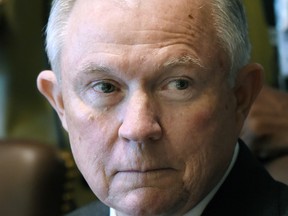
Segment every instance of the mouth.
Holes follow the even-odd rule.
[[[149,169],[130,169],[117,171],[117,173],[129,173],[134,174],[132,173],[139,174],[143,174],[152,173],[163,172],[172,171],[175,169],[169,168],[153,168]]]
[[[134,169],[128,169],[118,170],[113,177],[113,181],[115,186],[122,188],[126,188],[127,190],[143,188],[162,188],[166,186],[164,185],[169,185],[169,187],[175,183],[175,179],[177,179],[178,173],[177,175],[177,170],[170,168],[156,168],[138,169],[132,168]]]

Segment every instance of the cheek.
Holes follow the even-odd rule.
[[[172,161],[177,161],[185,167],[184,172],[186,173],[189,169],[193,173],[189,173],[190,177],[194,179],[197,178],[194,176],[199,176],[200,168],[203,167],[203,164],[206,159],[207,152],[213,152],[209,149],[213,148],[213,143],[215,138],[216,128],[217,122],[215,118],[214,110],[208,106],[198,106],[202,108],[200,108],[193,106],[183,110],[176,110],[174,115],[171,115],[172,112],[167,111],[168,115],[167,121],[164,124],[168,142],[166,144],[167,154]]]
[[[206,167],[202,163],[210,162],[217,159],[218,155],[217,152],[225,151],[225,146],[232,146],[231,141],[233,137],[228,137],[228,135],[233,129],[233,123],[228,123],[234,121],[230,119],[229,110],[225,109],[224,105],[217,103],[212,103],[213,100],[210,100],[205,103],[199,103],[199,105],[194,105],[182,111],[176,111],[177,115],[171,116],[171,111],[169,120],[166,124],[168,138],[171,144],[170,143],[171,152],[179,158],[185,163],[189,164],[192,170],[197,170],[197,167]],[[230,152],[227,156],[229,157]]]
[[[111,152],[116,138],[117,140],[117,130],[113,127],[118,124],[109,121],[111,118],[104,113],[93,114],[91,110],[86,109],[83,107],[80,109],[70,110],[66,113],[69,138],[71,145],[71,149],[77,165],[82,174],[91,188],[97,195],[106,194],[108,190],[108,183],[107,174],[105,168],[109,162],[109,158],[111,158]]]
[[[215,124],[217,124],[215,113],[213,109],[206,106],[202,106],[198,110],[197,107],[190,107],[185,110],[176,112],[174,112],[178,114],[172,116],[170,111],[170,117],[167,124],[169,126],[173,125],[173,127],[167,127],[171,138],[175,137],[179,140],[187,140],[183,143],[192,143],[199,139],[204,138],[209,134],[212,134],[215,129]]]
[[[72,101],[68,101],[65,105],[65,114],[67,125],[67,131],[68,131],[71,144],[71,147],[80,152],[84,152],[88,155],[97,153],[95,151],[103,151],[106,150],[101,147],[105,146],[106,148],[110,148],[109,141],[114,138],[113,132],[114,134],[113,126],[117,125],[114,118],[107,112],[94,109],[87,106],[81,101],[76,99]]]
[[[184,164],[185,168],[183,177],[183,181],[187,190],[196,192],[194,194],[200,194],[211,189],[214,183],[213,180],[218,181],[223,173],[223,167],[225,167],[229,161],[233,151],[233,140],[232,143],[230,138],[222,132],[229,133],[229,125],[222,115],[228,115],[223,107],[217,106],[212,107],[207,105],[202,105],[200,109],[192,108],[188,115],[179,115],[174,121],[174,130],[173,132],[174,136],[170,135],[170,140],[174,139],[170,142],[179,144],[177,145],[171,145],[172,151]]]
[[[88,119],[90,115],[78,117],[80,116],[70,115],[68,118],[67,122],[69,138],[73,155],[77,164],[80,169],[85,171],[89,169],[93,168],[94,163],[98,161],[96,156],[103,155],[98,153],[105,151],[100,147],[103,146],[102,140],[103,140],[102,134],[96,129],[93,123]]]
[[[235,128],[235,117],[233,114],[233,107],[229,103],[229,99],[223,99],[222,101],[220,97],[211,97],[205,100],[197,106],[193,107],[193,106],[189,108],[190,112],[186,111],[188,114],[187,120],[185,121],[186,127],[188,131],[186,133],[188,137],[193,136],[194,139],[198,140],[202,140],[202,144],[209,144],[214,141],[216,143],[221,140],[225,140],[225,136],[232,134],[234,135],[233,131]]]

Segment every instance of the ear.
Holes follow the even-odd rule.
[[[46,70],[48,71],[42,71],[38,76],[37,81],[37,85],[38,89],[46,98],[52,106],[57,113],[62,123],[62,125],[67,132],[67,127],[65,115],[65,110],[63,101],[61,84],[59,82],[54,72],[52,71]]]
[[[237,118],[240,128],[242,128],[243,123],[248,114],[250,109],[252,105],[259,93],[263,85],[263,68],[260,64],[252,63],[254,64],[249,64],[247,65],[238,72],[234,89],[234,93],[236,98],[237,105],[236,103]]]

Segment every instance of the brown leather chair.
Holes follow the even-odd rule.
[[[62,214],[63,196],[65,192],[65,186],[67,179],[67,170],[63,157],[60,155],[58,150],[52,146],[30,141],[18,141],[14,140],[10,141],[0,141],[0,216],[57,216]]]

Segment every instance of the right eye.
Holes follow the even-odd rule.
[[[100,93],[109,94],[114,92],[118,90],[116,86],[109,82],[105,81],[99,81],[95,83],[92,86],[93,90]]]
[[[88,82],[84,89],[81,91],[80,96],[84,102],[94,107],[99,107],[97,108],[117,105],[122,99],[125,95],[125,88],[118,82],[114,80],[106,79],[101,79],[95,80],[95,79],[89,82]]]

